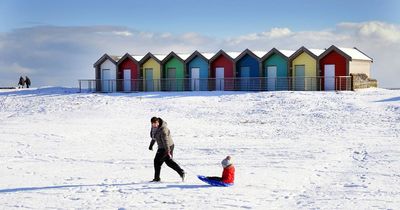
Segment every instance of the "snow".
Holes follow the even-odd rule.
[[[122,56],[112,55],[109,56],[116,62],[118,62],[121,57],[122,59]]]
[[[144,56],[140,55],[132,55],[133,58],[137,61],[138,61],[142,60]]]
[[[351,92],[170,92],[96,94],[78,93],[75,88],[44,87],[25,90],[0,90],[0,162],[0,206],[4,209],[207,209],[215,208],[303,209],[398,209],[400,205],[400,90],[368,89]],[[175,145],[174,157],[187,173],[186,182],[180,182],[180,177],[164,164],[161,173],[162,183],[148,183],[153,177],[153,159],[156,151],[148,151],[150,120],[151,116],[160,116],[168,122]],[[197,179],[196,175],[221,175],[220,161],[227,155],[232,155],[236,170],[235,186],[227,188],[210,187]]]
[[[354,60],[364,60],[371,61],[373,60],[361,52],[357,49],[353,48],[345,48],[339,47],[339,49],[348,55]]]
[[[295,53],[295,51],[291,50],[279,50],[282,54],[289,58],[291,55]]]
[[[177,53],[178,56],[185,61],[188,57],[190,57],[191,54],[185,53]]]
[[[353,48],[346,48],[340,47],[339,49],[341,50],[355,60],[366,60],[373,61],[368,57],[357,49]],[[281,53],[287,57],[290,57],[296,51],[290,50],[279,50]],[[325,50],[321,49],[309,49],[314,55],[318,56],[322,54]],[[255,55],[261,58],[266,54],[267,54],[267,51],[252,51]],[[242,52],[226,52],[228,55],[234,59],[238,57],[241,53]],[[184,60],[186,60],[192,54],[186,53],[177,53],[178,56]],[[202,55],[209,60],[213,57],[216,53],[203,52]],[[167,55],[163,54],[153,54],[155,57],[161,61],[166,58]],[[139,61],[145,56],[139,55],[133,55],[132,57]],[[122,56],[110,56],[113,60],[118,61],[121,57]]]
[[[216,53],[201,52],[201,53],[206,59],[210,60]]]
[[[266,51],[251,51],[259,58],[261,58],[269,52]]]
[[[168,56],[164,54],[153,54],[153,56],[157,58],[157,59],[161,61]]]
[[[231,51],[233,52],[229,51],[225,53],[230,56],[232,59],[236,59],[241,53],[242,52],[235,52]]]
[[[322,54],[322,53],[326,51],[322,49],[309,49],[309,51],[311,51],[314,55],[318,56]]]

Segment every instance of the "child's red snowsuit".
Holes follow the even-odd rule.
[[[221,181],[225,183],[232,184],[234,183],[235,169],[236,168],[232,165],[229,166],[223,169],[222,177]]]

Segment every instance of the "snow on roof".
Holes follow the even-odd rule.
[[[167,55],[163,54],[153,54],[153,56],[155,56],[158,60],[162,61]]]
[[[358,60],[365,60],[372,61],[372,59],[367,56],[357,49],[353,48],[345,48],[339,47],[339,49],[348,55],[353,59]]]
[[[353,59],[358,60],[366,60],[371,61],[373,60],[359,50],[355,48],[348,48],[338,47],[338,48]],[[287,57],[289,57],[295,53],[295,51],[291,50],[277,50]],[[318,56],[322,54],[325,50],[323,49],[309,49],[314,55]],[[201,52],[201,53],[206,59],[210,60],[216,53],[205,52]],[[257,56],[260,58],[267,54],[267,52],[265,51],[250,51],[252,52]],[[238,57],[242,52],[226,52],[228,55],[234,59]],[[185,53],[176,53],[179,57],[185,60],[190,57],[191,54]],[[155,57],[161,61],[166,58],[167,55],[163,54],[153,54]],[[115,62],[119,62],[117,61],[123,57],[121,56],[109,55]],[[132,55],[132,57],[138,61],[139,61],[145,56],[143,55]]]
[[[108,57],[112,58],[115,62],[119,62],[117,61],[123,57],[121,56],[111,55]]]
[[[132,55],[132,56],[135,60],[139,61],[145,56],[139,55]]]
[[[189,57],[190,57],[191,54],[183,53],[176,53],[178,56],[184,60],[185,60]]]
[[[226,52],[226,54],[228,54],[232,59],[236,59],[241,53],[242,52]]]
[[[322,54],[325,50],[323,49],[307,49],[310,51],[315,55],[318,56]]]
[[[201,53],[203,56],[209,60],[215,55],[215,53],[211,53],[205,52],[206,53]]]
[[[265,51],[252,51],[257,57],[261,58],[268,53]]]
[[[278,48],[279,53],[280,52],[287,57],[289,57],[294,53],[296,52],[292,50],[279,50]]]

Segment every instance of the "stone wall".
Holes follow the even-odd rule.
[[[366,74],[362,73],[358,73],[354,74],[350,74],[352,83],[352,90],[365,88],[376,87],[378,86],[378,83],[376,79],[369,78]]]

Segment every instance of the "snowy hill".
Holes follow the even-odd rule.
[[[0,181],[0,206],[5,209],[21,208],[26,209],[163,209],[205,209],[216,208],[297,209],[301,208],[344,209],[396,209],[400,207],[400,90],[369,89],[352,92],[208,92],[105,94],[76,93],[76,89],[48,87],[28,90],[0,90]],[[148,183],[153,177],[153,159],[156,152],[148,150],[150,121],[151,116],[159,116],[168,122],[175,144],[175,159],[187,173],[187,180],[182,184],[178,175],[164,164],[161,173],[162,183]],[[236,168],[235,186],[228,188],[209,187],[196,178],[196,174],[221,176],[220,161],[227,155],[232,155]]]

